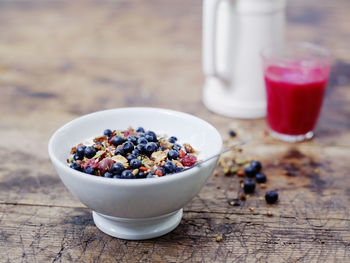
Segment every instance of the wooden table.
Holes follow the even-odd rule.
[[[4,1],[0,2],[0,240],[0,262],[350,262],[350,102],[349,1],[303,0],[290,1],[287,14],[288,39],[312,41],[330,47],[334,57],[333,69],[322,112],[316,131],[317,137],[310,142],[295,144],[282,143],[265,134],[266,127],[265,120],[240,120],[227,118],[210,112],[201,103],[203,76],[201,69],[201,1],[170,0],[60,1]],[[219,167],[217,176],[212,176],[197,197],[185,207],[182,221],[174,231],[162,237],[145,241],[125,241],[105,235],[95,227],[89,210],[67,191],[53,169],[47,154],[48,139],[57,128],[78,116],[94,111],[125,106],[147,106],[164,107],[194,114],[212,123],[228,141],[228,129],[234,128],[240,136],[251,134],[256,140],[243,148],[240,158],[255,158],[261,160],[268,178],[267,189],[257,188],[256,193],[238,206],[230,206],[226,201],[241,194],[240,177],[223,175]],[[277,189],[280,195],[279,204],[267,205],[262,199],[266,190]],[[221,242],[216,241],[217,236],[223,237]],[[273,216],[267,216],[269,210]]]

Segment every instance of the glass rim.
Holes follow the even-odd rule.
[[[330,61],[331,57],[331,55],[330,51],[326,48],[320,45],[309,42],[303,41],[292,41],[294,42],[289,42],[285,44],[284,44],[280,42],[273,42],[265,46],[260,50],[260,54],[264,61],[265,60],[271,60],[290,61],[290,59],[287,59],[285,55],[281,56],[280,55],[276,55],[277,51],[281,51],[283,47],[287,49],[286,50],[294,48],[295,50],[299,48],[305,50],[305,51],[309,50],[312,52],[316,52],[315,58],[322,59],[329,61]]]

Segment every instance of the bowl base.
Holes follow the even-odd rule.
[[[170,232],[176,228],[179,224],[181,220],[183,213],[183,209],[164,215],[156,217],[134,219],[113,217],[101,214],[94,211],[92,213],[95,224],[101,231],[111,236],[123,239],[132,240],[140,240],[149,239],[161,236]]]

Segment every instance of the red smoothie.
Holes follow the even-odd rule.
[[[271,129],[278,133],[289,135],[303,135],[313,130],[319,115],[328,77],[329,66],[320,65],[306,69],[301,67],[299,63],[295,62],[285,67],[276,65],[266,67],[265,72],[265,77],[267,96],[267,121]]]

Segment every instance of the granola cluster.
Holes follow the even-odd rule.
[[[132,179],[160,177],[165,175],[179,172],[196,164],[197,160],[197,152],[188,142],[181,145],[177,143],[177,138],[173,136],[169,138],[165,136],[158,136],[152,131],[146,131],[141,127],[135,130],[131,126],[128,129],[119,131],[115,130],[106,129],[103,135],[94,138],[93,143],[87,144],[80,143],[72,148],[70,152],[71,158],[67,160],[69,166],[74,169],[88,174],[110,178]]]

